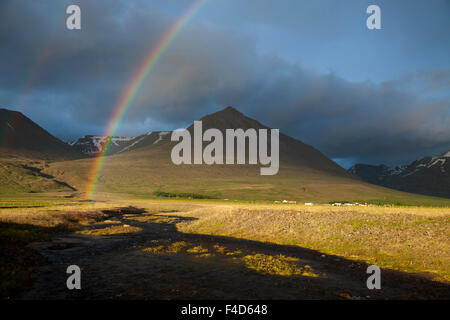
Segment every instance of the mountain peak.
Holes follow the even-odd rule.
[[[247,118],[245,115],[235,108],[231,106],[227,106],[227,107],[212,114],[206,116],[206,117],[210,116],[223,117],[245,118]]]
[[[21,116],[25,116],[19,111],[17,111],[4,108],[0,108],[0,114],[4,116],[4,115],[8,114],[10,115]]]
[[[448,150],[448,151],[443,153],[441,156],[442,157],[450,157],[450,150]]]
[[[245,130],[251,128],[258,129],[266,127],[261,124],[257,121],[246,116],[232,106],[227,107],[214,113],[207,115],[200,119],[202,121],[204,130],[211,128],[216,128],[223,131],[227,129],[241,128]]]
[[[215,113],[221,113],[232,114],[236,116],[243,116],[245,115],[236,108],[232,106],[227,106],[227,107]]]
[[[235,112],[240,113],[237,109],[231,106],[227,106],[226,108],[221,111],[230,112]]]

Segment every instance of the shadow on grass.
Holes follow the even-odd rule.
[[[32,273],[39,267],[48,263],[48,259],[27,245],[33,242],[46,242],[51,241],[52,235],[69,231],[75,228],[79,227],[79,223],[83,221],[93,222],[113,216],[129,213],[142,213],[146,210],[132,207],[126,207],[101,213],[97,212],[65,212],[60,215],[62,219],[61,223],[52,227],[46,227],[27,224],[9,223],[0,222],[0,299],[9,299],[28,288],[32,282]],[[52,250],[63,250],[71,247],[73,245],[60,245],[56,244],[51,246]]]
[[[50,241],[50,233],[57,231],[62,231],[62,229],[41,227],[32,225],[8,223],[0,223],[0,299],[9,299],[25,289],[31,284],[31,277],[32,273],[36,268],[45,264],[47,259],[34,250],[26,246],[30,243],[37,241]]]
[[[350,260],[297,246],[281,245],[222,236],[203,235],[180,233],[175,224],[195,219],[173,215],[147,214],[136,213],[123,218],[124,222],[143,229],[138,233],[120,238],[107,237],[99,241],[95,239],[85,247],[92,249],[98,242],[103,244],[111,239],[111,246],[117,246],[117,251],[112,247],[94,257],[78,252],[79,261],[84,268],[84,290],[71,294],[50,291],[46,297],[92,299],[284,299],[363,299],[367,298],[384,299],[450,299],[450,285],[429,280],[425,276],[384,269],[381,275],[382,290],[367,290],[366,281],[369,276],[366,272],[368,265],[364,262]]]
[[[71,233],[60,233],[52,243],[44,242],[35,247],[40,254],[27,247],[28,243],[36,241],[48,241],[51,234],[59,229],[0,223],[0,265],[1,279],[0,298],[5,299],[20,291],[24,299],[341,299],[444,299],[450,299],[450,285],[429,280],[425,276],[383,269],[381,275],[382,290],[368,290],[366,284],[368,276],[366,263],[324,254],[318,251],[300,247],[240,239],[231,237],[180,233],[175,226],[179,223],[197,219],[173,215],[166,211],[148,212],[143,208],[126,207],[103,211],[104,219],[112,218],[143,230],[132,234],[94,237],[78,235]],[[66,267],[74,263],[82,268],[82,290],[69,291],[66,287]],[[46,259],[60,262],[47,264],[36,277],[37,281],[32,290],[24,292],[30,282],[32,270],[45,263]],[[87,228],[104,228],[95,223]],[[69,217],[79,216],[70,212]]]

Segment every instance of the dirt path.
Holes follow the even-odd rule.
[[[120,236],[92,237],[74,234],[59,234],[53,242],[35,243],[31,245],[51,262],[38,271],[33,288],[22,295],[20,299],[341,299],[411,299],[450,298],[450,286],[430,281],[417,276],[382,269],[382,290],[369,290],[366,286],[366,264],[326,255],[319,252],[299,247],[277,245],[224,237],[184,234],[176,231],[175,223],[188,219],[173,215],[171,223],[142,222],[116,217],[123,223],[143,228],[142,232]],[[281,255],[295,259],[294,263],[309,272],[299,275],[278,275],[274,272],[261,272],[244,257],[277,257]],[[66,289],[67,267],[74,264],[82,269],[81,290],[70,290]],[[174,243],[184,243],[186,248],[177,252],[171,252],[167,248]],[[142,249],[159,247],[161,252],[147,252]]]

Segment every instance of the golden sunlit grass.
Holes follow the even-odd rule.
[[[179,242],[168,243],[143,249],[144,252],[160,255],[163,254],[180,254],[187,255],[193,258],[210,258],[227,263],[239,263],[262,274],[266,274],[282,276],[295,276],[318,277],[319,275],[314,272],[311,266],[302,264],[299,258],[289,257],[282,255],[271,255],[252,252],[248,252],[245,250],[233,250],[223,246],[216,244],[209,249],[205,245],[188,242],[178,241]]]
[[[79,231],[75,232],[78,234],[90,236],[102,236],[121,235],[139,232],[140,231],[142,231],[142,228],[126,225],[121,225],[119,226],[114,226],[103,228],[91,229]]]
[[[5,208],[0,210],[0,222],[32,225],[44,227],[53,227],[61,225],[72,225],[76,224],[83,225],[100,221],[107,217],[102,212],[103,209],[111,208],[111,204],[99,203],[89,203],[81,202],[67,201],[65,204],[62,200],[58,200],[52,205],[37,207]]]
[[[174,242],[168,245],[160,245],[143,249],[144,252],[147,252],[155,254],[172,253],[177,253],[181,252],[184,248],[190,245],[189,243],[182,241],[177,241],[179,242]]]
[[[215,254],[211,252],[206,248],[201,245],[198,245],[186,250],[186,254],[187,253],[197,258],[208,258],[215,257]]]
[[[300,259],[291,257],[287,257],[283,255],[278,255],[276,256],[264,254],[255,254],[253,255],[248,255],[243,258],[243,260],[248,268],[253,269],[261,273],[266,274],[285,276],[291,276],[298,275],[310,277],[318,277],[319,275],[313,272],[312,268],[308,265],[299,266]]]
[[[193,221],[177,223],[177,229],[182,232],[224,236],[289,245],[293,245],[313,249],[328,254],[335,255],[354,260],[360,260],[383,267],[408,272],[426,274],[437,281],[450,281],[450,208],[366,207],[345,208],[326,206],[317,206],[309,207],[298,205],[289,206],[277,205],[240,205],[218,205],[213,209],[208,207],[196,209],[179,215],[197,218]]]
[[[200,245],[201,246],[196,246],[190,249],[186,250],[186,252],[191,253],[195,253],[199,254],[208,253],[208,249],[205,248]]]
[[[103,220],[105,221],[97,222],[97,224],[121,224],[121,222],[117,220]]]
[[[181,253],[190,255],[197,258],[205,258],[212,257],[215,255],[209,252],[209,250],[200,245],[196,246],[190,243],[183,241],[178,241],[165,245],[160,245],[143,249],[143,251],[148,253],[155,254],[179,254]]]
[[[218,245],[217,244],[213,246],[214,250],[218,252],[220,254],[230,256],[241,255],[244,253],[240,250],[230,250],[224,246]]]

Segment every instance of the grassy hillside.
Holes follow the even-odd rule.
[[[97,192],[106,192],[128,194],[147,197],[153,197],[155,191],[194,193],[221,198],[248,200],[274,200],[291,199],[304,202],[355,201],[372,201],[414,205],[450,205],[449,200],[405,193],[369,184],[345,175],[336,174],[307,167],[302,165],[282,164],[278,174],[274,176],[259,176],[259,165],[230,165],[200,165],[173,165],[170,159],[170,142],[165,142],[151,148],[144,148],[134,151],[118,155],[114,155],[107,158],[97,188]],[[43,172],[53,175],[59,180],[64,181],[80,190],[84,190],[93,159],[83,159],[72,161],[56,162],[49,165]]]
[[[13,159],[9,158],[5,159],[0,158],[0,194],[34,193],[49,192],[62,192],[73,191],[75,190],[63,182],[57,180],[50,176],[40,172],[40,166],[45,166],[44,162],[33,161],[17,157]]]

